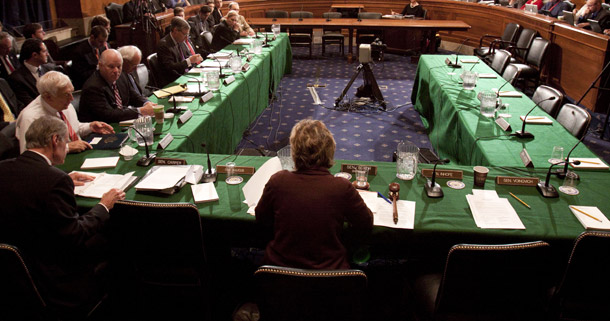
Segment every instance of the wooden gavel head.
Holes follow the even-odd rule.
[[[390,196],[394,198],[398,198],[399,194],[400,186],[398,183],[390,183],[389,186]]]

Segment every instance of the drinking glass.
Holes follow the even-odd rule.
[[[275,36],[278,36],[280,32],[281,28],[280,24],[272,24],[272,31]]]
[[[367,182],[368,178],[368,174],[369,168],[367,167],[363,167],[365,168],[359,169],[354,171],[356,175],[356,188],[367,189],[369,185],[369,183]]]
[[[497,94],[493,91],[489,90],[485,90],[480,92],[478,96],[480,100],[480,111],[483,116],[488,117],[494,117],[497,99]]]
[[[146,146],[144,145],[152,146],[153,141],[154,129],[151,116],[146,116],[135,119],[133,127],[128,132],[130,138],[138,143],[139,146]]]
[[[472,90],[475,88],[478,76],[475,72],[472,72],[468,70],[464,70],[460,77],[462,79],[463,83],[463,88],[466,90]]]
[[[207,71],[206,73],[206,77],[209,90],[215,91],[219,89],[220,87],[219,71],[215,70],[211,71]]]
[[[548,162],[552,164],[561,162],[564,158],[563,157],[564,148],[561,146],[554,146],[552,152],[550,159],[548,159]]]
[[[294,162],[291,155],[291,149],[290,145],[287,145],[279,150],[278,149],[277,155],[280,160],[281,164],[283,170],[293,171],[294,169]]]
[[[564,179],[563,184],[563,185],[559,187],[559,190],[563,193],[569,195],[578,195],[579,191],[576,187],[576,183],[578,179],[578,177],[574,171],[568,170]]]
[[[236,73],[240,72],[241,70],[242,65],[242,61],[240,56],[232,56],[230,59],[230,66],[233,72]]]
[[[410,180],[414,178],[416,174],[418,166],[418,162],[419,148],[412,144],[402,141],[397,145],[397,172],[396,177],[402,180]]]

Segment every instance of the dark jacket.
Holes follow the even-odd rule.
[[[138,110],[134,107],[142,107],[147,101],[146,97],[139,94],[132,88],[125,74],[122,74],[116,82],[122,102],[123,108],[121,109],[117,107],[116,99],[111,86],[100,74],[97,70],[87,81],[83,87],[80,103],[79,112],[79,120],[86,122],[96,121],[103,121],[109,123],[114,123],[125,120],[134,119],[138,117]]]

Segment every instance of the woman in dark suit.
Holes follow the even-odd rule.
[[[415,17],[422,18],[424,15],[424,10],[420,4],[416,1],[418,0],[410,0],[410,3],[409,3],[405,6],[400,14],[403,15],[410,15]],[[397,12],[392,12],[392,14],[397,14]]]
[[[214,51],[218,51],[222,49],[226,46],[232,43],[236,40],[240,38],[240,27],[238,23],[238,13],[235,11],[229,11],[225,18],[217,25],[216,25],[211,46]]]
[[[284,170],[274,174],[264,188],[263,194],[255,210],[257,223],[273,229],[274,238],[266,247],[264,263],[274,265],[299,268],[318,269],[349,269],[349,262],[345,248],[341,242],[341,234],[345,220],[349,222],[352,228],[367,232],[372,229],[373,215],[351,183],[346,179],[334,176],[328,171],[334,162],[335,142],[330,132],[321,121],[304,119],[297,123],[292,130],[290,137],[291,151],[296,170],[293,172]]]

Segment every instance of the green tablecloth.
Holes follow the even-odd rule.
[[[178,105],[186,105],[193,113],[193,117],[184,124],[178,124],[178,117],[164,121],[160,136],[155,136],[155,146],[162,137],[170,132],[174,138],[173,142],[165,149],[172,151],[189,152],[204,152],[201,143],[205,142],[213,153],[232,153],[241,140],[243,132],[249,125],[268,105],[270,93],[274,91],[281,80],[283,74],[291,72],[291,47],[286,34],[280,34],[276,40],[271,43],[271,47],[263,49],[263,53],[254,57],[249,63],[251,67],[248,71],[235,75],[236,80],[229,85],[222,84],[219,91],[214,92],[214,98],[203,104],[197,98],[190,103]],[[168,108],[174,105],[166,99],[158,99],[152,94],[150,100],[161,104]],[[183,76],[168,86],[187,83],[190,78]],[[242,50],[245,46],[229,45],[223,50]],[[200,78],[200,74],[189,74],[189,76]]]
[[[445,66],[446,55],[421,55],[412,92],[412,100],[414,107],[420,114],[428,133],[430,140],[440,157],[449,159],[454,163],[468,165],[505,166],[524,167],[519,155],[521,149],[526,148],[536,167],[544,168],[549,166],[548,159],[551,154],[553,146],[563,146],[566,153],[577,143],[577,139],[571,135],[568,131],[540,108],[535,109],[529,116],[546,116],[553,120],[553,125],[527,124],[526,130],[535,135],[535,139],[522,139],[515,137],[483,138],[485,137],[509,134],[501,129],[491,118],[483,117],[479,111],[480,102],[476,96],[482,90],[501,87],[506,81],[500,76],[494,79],[479,79],[474,90],[470,91],[462,89],[460,76],[463,70],[470,69],[479,73],[495,73],[491,68],[482,62],[477,64],[462,63],[462,69],[455,69]],[[501,97],[502,101],[510,104],[510,113],[512,117],[506,119],[514,131],[522,129],[520,116],[525,115],[535,104],[524,95],[520,98]],[[573,152],[572,157],[598,157],[581,143]],[[502,90],[516,90],[511,85],[507,84]],[[473,59],[473,56],[459,56],[466,59]]]
[[[561,194],[559,198],[544,199],[534,187],[504,186],[495,184],[495,176],[516,176],[506,169],[491,167],[485,189],[495,189],[501,198],[507,198],[520,217],[526,229],[518,230],[481,229],[476,226],[464,195],[470,194],[473,186],[473,172],[471,167],[447,165],[442,167],[463,170],[466,188],[459,190],[450,189],[446,185],[447,179],[438,179],[445,193],[444,198],[432,199],[425,196],[424,187],[425,179],[419,173],[413,181],[400,181],[395,176],[395,163],[346,161],[339,161],[331,170],[332,174],[338,172],[342,163],[372,164],[378,166],[378,175],[368,177],[372,190],[388,195],[388,183],[400,182],[400,199],[416,201],[415,220],[415,229],[409,230],[376,227],[370,238],[356,240],[370,246],[372,254],[410,255],[443,257],[451,245],[464,242],[481,243],[501,243],[544,240],[556,245],[563,251],[568,251],[575,237],[585,230],[569,209],[568,205],[598,206],[603,213],[610,216],[610,202],[604,201],[607,197],[609,173],[582,172],[580,181],[577,186],[581,193],[575,197]],[[246,182],[236,186],[224,184],[225,175],[220,173],[216,187],[220,200],[215,202],[197,204],[203,221],[203,227],[211,242],[228,246],[264,246],[266,238],[260,235],[256,227],[254,217],[246,213],[242,188]],[[161,202],[194,202],[190,186],[185,186],[179,193],[169,196],[157,196],[139,193],[132,188],[128,190],[126,198],[130,200]],[[117,151],[87,151],[79,154],[68,155],[65,164],[59,167],[67,171],[78,169],[85,158],[117,155]],[[268,158],[262,157],[237,156],[212,155],[212,164],[218,163],[222,164],[234,160],[238,166],[253,166],[258,169]],[[120,160],[118,166],[106,171],[113,173],[136,171],[136,176],[142,177],[148,168],[136,167],[137,158],[128,162]],[[161,156],[183,158],[190,164],[204,164],[206,159],[203,154],[164,152]],[[90,207],[96,204],[97,200],[78,197],[79,206]],[[509,190],[530,205],[530,210],[509,195]],[[540,170],[530,170],[530,174],[543,179],[545,174]],[[562,183],[556,178],[552,178],[551,183],[557,187]],[[244,175],[245,181],[249,180],[250,175]],[[419,167],[430,168],[428,164]]]

